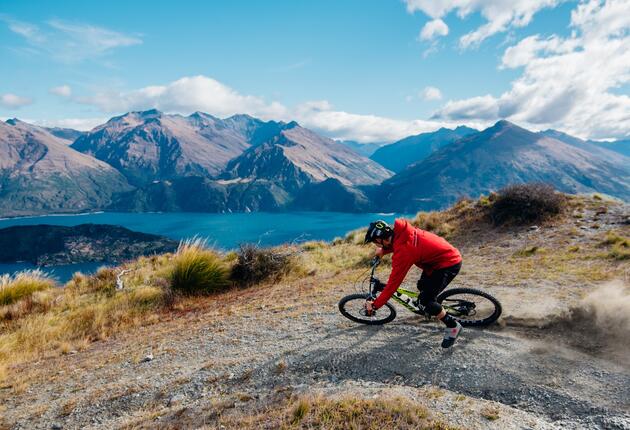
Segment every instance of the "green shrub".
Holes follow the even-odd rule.
[[[249,286],[270,279],[277,279],[291,271],[293,264],[292,258],[296,251],[285,248],[261,248],[254,244],[242,244],[237,252],[237,258],[236,263],[232,266],[231,279],[243,286]]]
[[[8,305],[30,296],[35,292],[45,290],[53,287],[57,284],[44,273],[38,270],[26,271],[18,273],[14,276],[4,275],[0,278],[0,305]]]
[[[228,277],[229,271],[226,265],[218,254],[206,248],[204,241],[195,239],[187,241],[181,243],[173,258],[173,267],[168,277],[172,288],[176,291],[182,292],[187,294],[208,293],[219,291],[229,286],[229,282]]]
[[[561,213],[565,205],[565,199],[561,194],[556,192],[552,186],[544,183],[531,183],[523,184],[511,185],[500,190],[495,200],[492,204],[489,214],[495,225],[510,224],[526,224],[541,221]]]

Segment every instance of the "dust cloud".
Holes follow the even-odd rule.
[[[630,285],[622,281],[611,281],[598,287],[587,295],[576,305],[563,314],[551,319],[543,328],[550,334],[576,348],[597,356],[606,357],[619,362],[628,362],[627,358],[630,354]]]

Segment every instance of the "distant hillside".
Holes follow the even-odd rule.
[[[7,262],[27,261],[37,265],[58,265],[97,261],[112,262],[121,262],[144,255],[175,251],[179,242],[167,238],[150,234],[135,232],[119,226],[92,224],[84,224],[70,227],[64,226],[42,225],[16,226],[0,229],[0,262]]]
[[[630,157],[630,139],[612,141],[610,142],[602,142],[590,140],[586,141],[556,130],[549,129],[539,133],[540,134],[560,140],[566,143],[592,151],[598,148],[607,150],[622,154],[627,157]]]
[[[140,186],[136,190],[120,194],[109,209],[114,210],[149,211],[192,211],[215,212],[298,209],[311,209],[317,205],[305,201],[303,197],[294,201],[297,196],[304,196],[311,188],[301,191],[304,187],[324,182],[332,178],[343,186],[320,188],[324,193],[318,196],[319,206],[332,208],[346,197],[351,197],[341,205],[351,211],[364,210],[367,206],[366,196],[352,187],[369,184],[376,185],[392,174],[386,169],[344,146],[301,127],[295,122],[287,123],[263,122],[241,114],[223,121],[251,142],[250,147],[229,162],[217,179],[196,174],[174,176],[169,179],[156,180]]]
[[[348,147],[358,153],[364,156],[369,157],[377,150],[387,144],[381,143],[362,143],[354,141],[348,140],[337,140],[337,142]]]
[[[175,212],[179,211],[188,212],[231,212],[272,211],[281,210],[293,199],[287,190],[272,181],[262,179],[254,181],[224,181],[192,176],[166,181],[157,181],[144,187],[119,195],[115,202],[110,206],[108,210],[119,211],[146,212],[152,211]]]
[[[86,132],[68,128],[52,127],[43,127],[50,133],[55,136],[68,142],[68,144],[72,144],[75,140],[85,134]]]
[[[309,184],[301,189],[295,198],[291,203],[290,207],[298,210],[321,211],[350,212],[365,212],[369,211],[371,207],[371,203],[365,194],[360,190],[346,186],[338,180],[330,178],[322,182]]]
[[[535,182],[539,181],[551,183],[561,191],[572,193],[601,192],[624,199],[630,198],[630,163],[627,157],[604,149],[590,150],[575,146],[550,137],[531,132],[506,121],[499,121],[493,126],[479,133],[471,135],[444,147],[423,160],[382,183],[373,197],[381,209],[409,212],[421,209],[433,209],[446,206],[461,196],[477,196],[513,183]]]
[[[460,126],[453,130],[445,128],[441,128],[436,131],[407,137],[391,144],[383,146],[374,152],[370,158],[390,170],[396,172],[400,172],[410,165],[421,161],[435,151],[444,146],[470,134],[478,132],[477,130],[464,126]]]
[[[324,137],[293,122],[264,121],[247,115],[235,115],[224,120],[199,112],[186,116],[164,114],[156,110],[123,114],[78,137],[72,145],[52,133],[71,138],[74,130],[42,128],[13,119],[0,125],[0,216],[10,216],[100,210],[133,211],[187,211],[210,212],[303,210],[382,211],[408,212],[447,205],[462,195],[474,196],[514,183],[537,181],[550,182],[560,190],[572,193],[599,192],[626,199],[629,195],[629,158],[622,155],[625,142],[605,143],[586,141],[552,130],[535,134],[503,120],[481,133],[466,127],[439,130],[410,137],[378,149],[371,157],[395,169],[401,169],[396,174],[344,144]]]
[[[240,156],[229,162],[221,177],[225,179],[245,178],[272,179],[293,188],[298,188],[308,182],[320,182],[332,177],[347,186],[356,185],[377,184],[392,174],[376,163],[360,155],[343,145],[319,135],[292,122],[288,124],[285,129],[264,144],[249,149]]]
[[[72,146],[76,150],[93,156],[113,166],[126,176],[133,185],[140,186],[156,181],[188,176],[213,177],[221,172],[229,160],[237,156],[254,143],[265,140],[268,135],[273,135],[283,126],[279,123],[268,123],[243,115],[223,120],[204,113],[197,112],[187,117],[164,114],[156,110],[133,112],[111,119],[105,124],[80,137]]]
[[[13,216],[62,212],[78,212],[102,209],[111,203],[114,193],[131,189],[124,177],[109,165],[70,148],[65,141],[56,137],[43,128],[16,120],[10,120],[6,122],[0,122],[0,216]]]

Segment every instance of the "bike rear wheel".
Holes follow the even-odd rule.
[[[381,325],[392,321],[396,316],[396,310],[391,304],[387,303],[377,310],[370,316],[367,315],[364,305],[369,295],[367,294],[351,294],[341,299],[338,305],[342,315],[355,322],[370,325]]]
[[[476,327],[486,326],[495,322],[501,314],[502,310],[500,302],[490,294],[480,290],[468,288],[454,288],[443,292],[436,299],[443,306],[447,313],[459,321],[463,326]]]

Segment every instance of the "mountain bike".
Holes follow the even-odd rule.
[[[444,309],[464,326],[477,327],[490,325],[498,319],[502,311],[501,303],[491,295],[481,290],[469,288],[452,288],[444,291],[438,295],[436,299]],[[363,292],[349,295],[342,298],[338,304],[341,314],[354,322],[371,325],[380,325],[393,321],[397,314],[393,305],[389,302],[377,310],[368,315],[365,306],[365,300],[370,299],[374,300],[384,286],[374,274],[377,267],[380,263],[380,259],[376,256],[371,263],[371,272],[368,285],[362,287]],[[419,292],[409,290],[399,287],[391,298],[413,313],[430,318],[431,316],[426,313],[422,304],[418,303]]]

